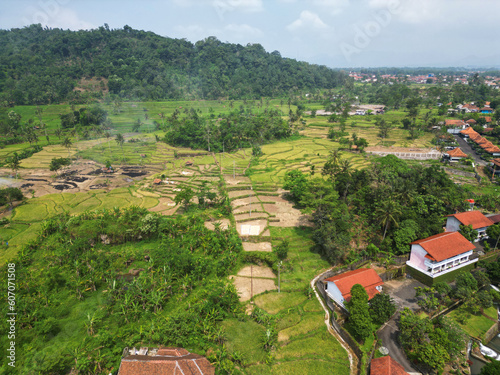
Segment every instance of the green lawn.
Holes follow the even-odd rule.
[[[465,332],[471,336],[483,339],[485,333],[496,323],[482,315],[471,315],[464,324],[458,323]],[[495,319],[497,318],[497,309],[493,306],[483,311],[485,314]],[[457,310],[453,310],[448,316],[455,319],[457,315]]]

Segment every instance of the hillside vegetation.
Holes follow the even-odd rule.
[[[184,39],[175,39],[163,37],[150,32],[135,30],[128,26],[121,29],[110,30],[106,25],[95,30],[74,32],[67,30],[42,28],[41,25],[32,25],[22,29],[0,30],[0,101],[17,105],[30,104],[45,104],[72,101],[78,103],[89,97],[101,97],[106,92],[130,99],[150,100],[171,99],[253,98],[282,95],[290,91],[306,89],[328,89],[336,87],[343,83],[347,75],[328,68],[281,57],[278,50],[268,54],[260,44],[239,45],[221,42],[214,37],[209,37],[194,44]]]

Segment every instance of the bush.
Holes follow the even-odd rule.
[[[276,246],[273,250],[273,251],[279,260],[283,260],[287,258],[289,247],[289,243],[286,239],[282,241],[280,245]]]

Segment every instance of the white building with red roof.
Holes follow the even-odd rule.
[[[462,159],[467,157],[467,153],[466,155],[461,149],[457,147],[455,149],[445,152],[445,154],[449,159],[452,162],[456,162],[461,160]]]
[[[429,277],[434,278],[459,269],[477,262],[478,259],[471,259],[475,246],[458,232],[445,232],[423,239],[415,241],[411,243],[411,249],[410,260],[405,264],[413,269]]]
[[[472,225],[472,229],[476,230],[478,234],[478,239],[477,237],[476,242],[482,239],[488,238],[486,233],[486,229],[490,226],[494,224],[489,218],[484,215],[479,211],[470,211],[449,215],[447,216],[446,229],[447,232],[458,231],[460,230],[460,225],[466,225],[464,226]]]
[[[329,297],[346,310],[344,303],[349,301],[351,297],[351,288],[356,284],[362,285],[365,289],[368,295],[369,300],[382,291],[383,282],[379,275],[372,269],[364,268],[363,268],[347,272],[328,278],[324,280],[325,285],[325,289]]]

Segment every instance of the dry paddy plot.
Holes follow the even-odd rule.
[[[241,236],[257,236],[261,234],[267,226],[267,220],[252,220],[254,221],[249,221],[241,223],[237,223],[236,227],[237,227],[238,234]]]
[[[242,243],[244,251],[253,251],[268,252],[272,252],[272,246],[270,242],[261,242],[257,243],[249,242],[244,242]]]
[[[277,288],[275,282],[275,275],[269,267],[257,266],[246,266],[237,273],[239,274],[228,277],[233,281],[238,293],[241,302],[249,300],[254,296],[269,290],[276,290]]]

